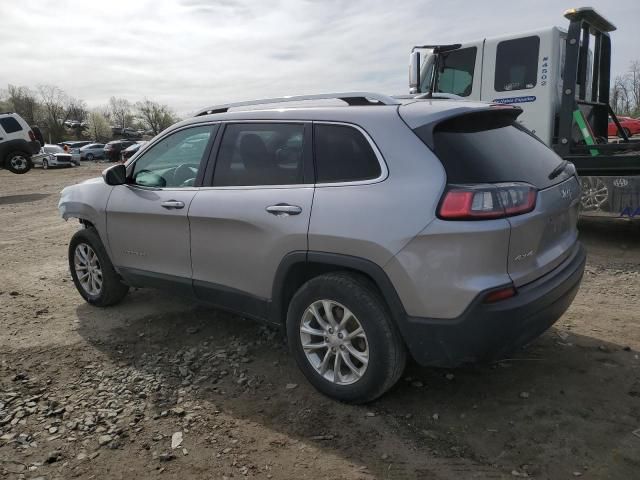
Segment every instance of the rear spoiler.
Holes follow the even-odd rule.
[[[407,115],[407,112],[402,111],[405,106],[400,107],[400,115],[408,126],[413,130],[420,129],[420,137],[432,150],[434,147],[434,140],[433,135],[438,126],[444,123],[465,117],[493,115],[509,116],[514,121],[523,111],[520,107],[512,105],[498,104],[488,104],[484,107],[475,107],[463,106],[442,110],[429,115],[428,122],[424,123],[424,115]],[[484,128],[484,122],[478,121],[478,129]]]

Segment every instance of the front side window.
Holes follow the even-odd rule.
[[[304,183],[303,172],[304,124],[271,123],[240,123],[226,125],[217,158],[212,186],[250,186],[273,185],[294,185]]]
[[[369,180],[378,178],[381,174],[381,168],[377,157],[370,144],[360,131],[350,126],[330,124],[315,124],[314,129],[314,140],[317,183],[331,183]]]
[[[516,90],[533,89],[536,85],[540,40],[538,36],[531,36],[517,39],[502,41],[497,45],[495,76],[495,90],[499,92]]]
[[[439,54],[438,63],[437,84],[435,90],[436,92],[445,93],[449,93],[465,97],[470,95],[472,90],[477,48],[475,47],[469,47]]]
[[[206,125],[180,130],[170,135],[154,145],[148,150],[135,162],[130,179],[130,183],[141,186],[166,188],[181,188],[193,186],[198,173],[201,167],[202,159],[210,139],[217,127],[216,125]]]
[[[0,124],[7,134],[14,133],[23,129],[15,118],[11,117],[6,117],[4,118],[0,118]]]

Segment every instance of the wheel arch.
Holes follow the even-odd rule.
[[[369,260],[354,256],[332,253],[311,251],[307,252],[298,251],[290,253],[284,257],[277,269],[272,290],[271,306],[269,312],[269,320],[275,324],[284,325],[289,302],[295,293],[306,281],[323,274],[336,271],[347,271],[363,276],[380,295],[384,300],[396,324],[400,326],[405,315],[404,309],[400,299],[393,285],[384,271],[380,266]]]

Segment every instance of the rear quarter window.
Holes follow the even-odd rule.
[[[22,130],[22,127],[16,119],[12,117],[7,117],[3,118],[0,118],[0,125],[4,130],[7,134],[14,133]]]
[[[314,153],[317,183],[332,183],[370,180],[378,178],[382,172],[380,164],[376,155],[368,141],[358,129],[347,125],[325,124],[315,124],[314,129]]]

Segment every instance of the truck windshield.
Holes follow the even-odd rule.
[[[477,51],[477,47],[468,47],[429,56],[423,67],[420,92],[425,92],[429,91],[433,68],[437,63],[437,73],[436,86],[433,92],[444,93],[449,93],[465,97],[470,95],[472,91],[473,81]]]

